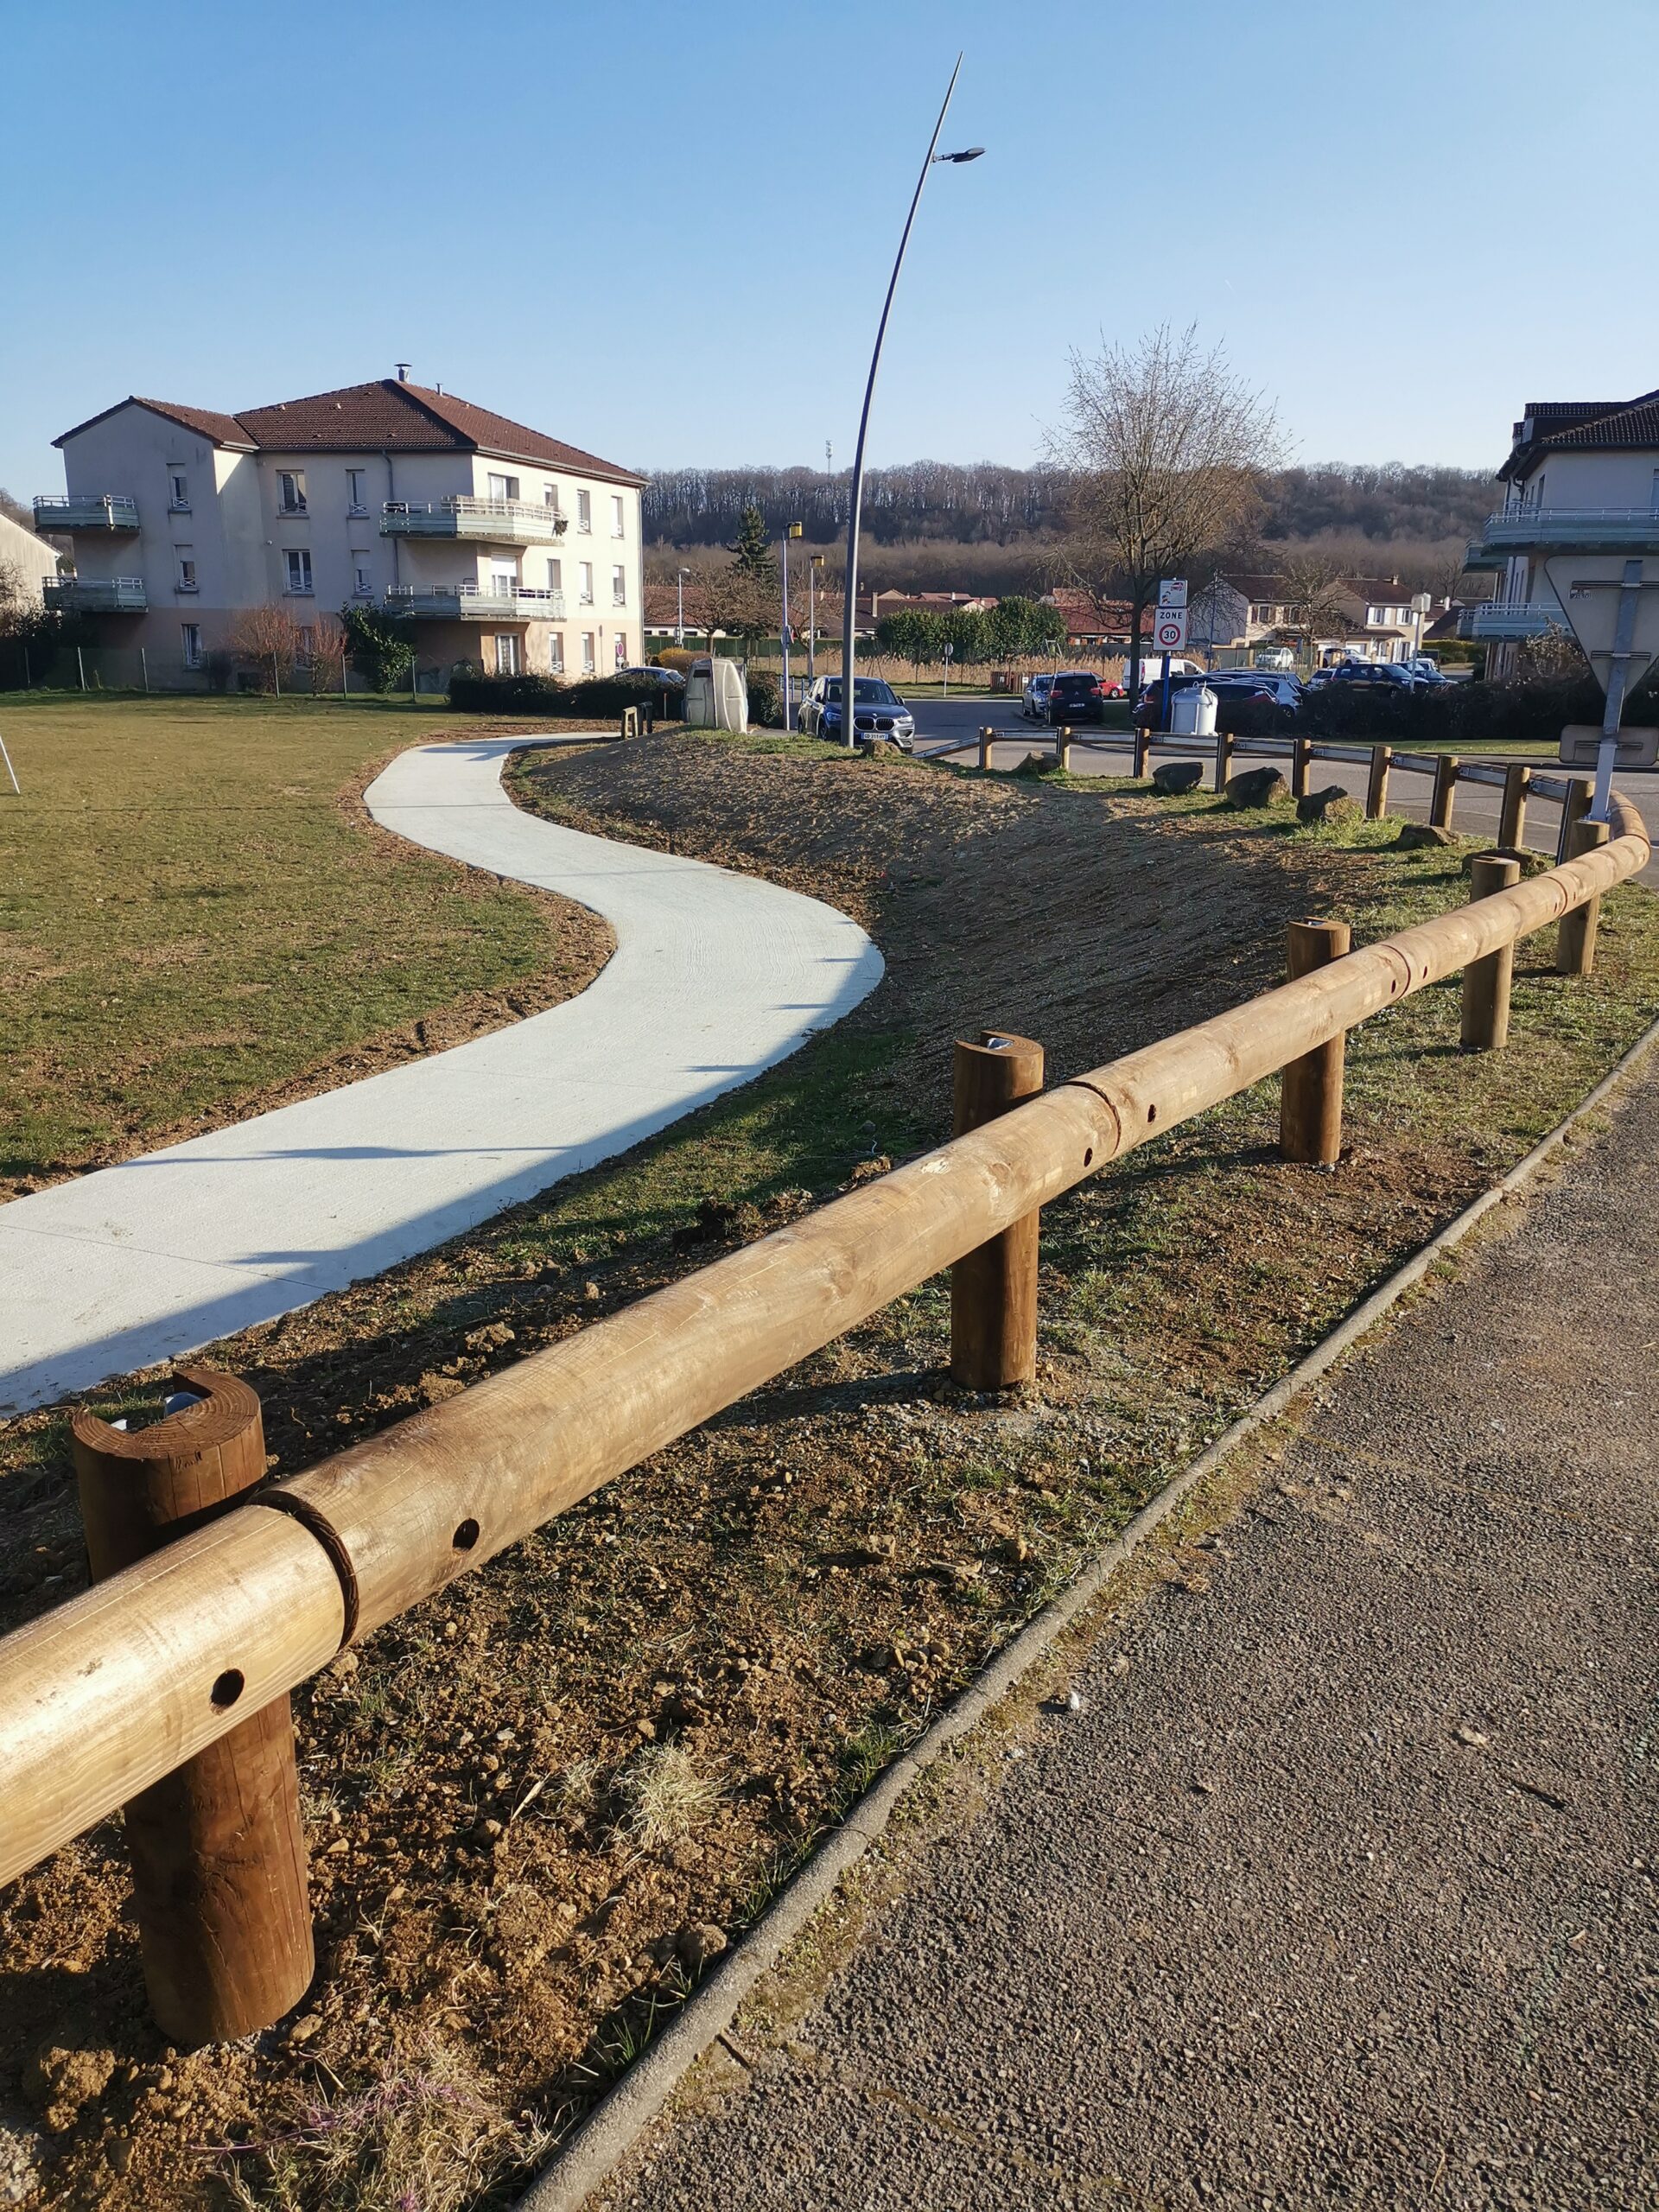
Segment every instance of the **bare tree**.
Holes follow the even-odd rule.
[[[1222,348],[1201,351],[1194,326],[1176,338],[1163,325],[1132,348],[1104,345],[1096,357],[1072,353],[1065,418],[1048,436],[1049,457],[1067,478],[1065,508],[1070,531],[1058,548],[1059,576],[1086,594],[1103,622],[1111,605],[1130,602],[1129,671],[1132,696],[1139,685],[1141,621],[1162,577],[1183,574],[1205,552],[1240,537],[1260,504],[1262,475],[1279,461],[1276,422],[1271,404],[1232,374]]]
[[[231,652],[239,660],[247,662],[257,673],[262,689],[276,686],[289,690],[295,688],[295,673],[305,648],[299,627],[284,608],[263,604],[245,609],[238,616],[226,639]]]
[[[1312,550],[1287,559],[1281,572],[1283,582],[1282,600],[1287,617],[1287,626],[1303,648],[1310,663],[1316,661],[1319,637],[1346,618],[1339,563],[1330,556]]]

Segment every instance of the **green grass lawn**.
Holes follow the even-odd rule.
[[[14,1192],[95,1160],[140,1148],[150,1135],[200,1117],[226,1118],[240,1101],[464,996],[531,977],[558,957],[548,906],[353,822],[348,798],[374,763],[442,726],[396,702],[181,698],[92,700],[53,695],[12,695],[0,701],[0,728],[22,786],[20,798],[0,783],[0,988],[6,1012],[0,1067],[0,1192]]]

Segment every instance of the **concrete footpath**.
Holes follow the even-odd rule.
[[[365,794],[375,819],[416,843],[583,903],[613,924],[617,950],[588,989],[556,1007],[460,1046],[0,1206],[0,1416],[47,1402],[283,1313],[454,1236],[493,1213],[621,1151],[774,1064],[858,1004],[881,976],[881,957],[861,928],[828,906],[753,877],[562,828],[514,807],[499,780],[514,741],[412,747],[393,762]]]
[[[775,2043],[739,2024],[734,2091],[696,2115],[661,2123],[594,2202],[629,2212],[1010,2212],[1010,2208],[1503,2208],[1510,2212],[1627,2212],[1659,2205],[1659,1055],[1650,1055],[1594,1137],[1557,1154],[1556,1171],[1304,1407],[1294,1438],[1234,1521],[1092,1645],[1075,1677],[1083,1710],[1046,1709],[978,1814],[899,1853],[897,1901],[875,1911],[859,1951]]]

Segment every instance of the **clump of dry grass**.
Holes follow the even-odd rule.
[[[526,2173],[544,2157],[551,2139],[539,2125],[515,2120],[493,2104],[461,2056],[446,2046],[429,2043],[412,2063],[359,2094],[296,2104],[291,2125],[258,2141],[223,2152],[234,2164],[226,2177],[231,2202],[246,2212],[459,2212],[507,2175]]]
[[[721,1796],[719,1782],[702,1770],[690,1752],[679,1744],[669,1743],[646,1746],[618,1774],[613,1785],[613,1796],[625,1816],[623,1824],[640,1844],[647,1848],[687,1838],[705,1821]]]

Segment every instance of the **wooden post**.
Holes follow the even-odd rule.
[[[1558,926],[1556,969],[1563,976],[1588,976],[1592,971],[1601,900],[1598,893],[1563,916]],[[1571,825],[1568,858],[1574,858],[1608,842],[1608,823],[1580,817]]]
[[[1345,1033],[1286,1065],[1281,1083],[1281,1153],[1287,1160],[1334,1167],[1340,1157]],[[1351,941],[1350,924],[1339,921],[1293,921],[1287,927],[1287,978],[1292,982],[1348,954]]]
[[[963,1388],[977,1391],[997,1390],[1034,1378],[1039,1214],[1034,1210],[957,1262],[951,1271],[951,1376]],[[954,1135],[963,1135],[1043,1090],[1044,1048],[1032,1040],[985,1030],[977,1043],[957,1042],[954,1071]]]
[[[1231,734],[1217,729],[1215,738],[1215,789],[1218,793],[1224,791],[1232,772],[1233,738]]]
[[[1515,944],[1512,939],[1489,954],[1471,961],[1465,967],[1462,988],[1462,1048],[1466,1051],[1502,1048],[1507,1040]],[[1471,863],[1471,903],[1513,887],[1520,880],[1520,860],[1508,854],[1491,853],[1476,855]]]
[[[1507,851],[1520,853],[1523,845],[1527,796],[1530,788],[1530,770],[1523,761],[1510,765],[1506,772],[1503,787],[1498,836],[1498,847]]]
[[[1365,809],[1367,818],[1380,819],[1387,813],[1392,747],[1385,744],[1373,746],[1368,780]]]
[[[1293,739],[1291,785],[1292,798],[1299,799],[1307,795],[1311,755],[1311,740],[1299,736]]]
[[[1430,803],[1429,820],[1431,826],[1450,832],[1452,828],[1456,789],[1460,763],[1458,755],[1442,754],[1438,757]]]
[[[124,1818],[146,1981],[156,2020],[170,2040],[184,2048],[236,2038],[270,2025],[302,1998],[315,1970],[289,1697],[283,1694],[125,1805]],[[143,1429],[117,1430],[84,1408],[73,1416],[71,1439],[92,1579],[99,1583],[216,1517],[264,1478],[265,1453],[259,1399],[244,1382],[206,1367],[178,1369],[175,1386],[195,1393],[199,1401]],[[222,1711],[240,1698],[245,1677],[234,1667],[223,1672],[204,1693]]]
[[[1592,800],[1592,786],[1587,781],[1576,778],[1567,779],[1566,798],[1562,804],[1556,854],[1557,864],[1573,856],[1572,834],[1574,825],[1587,814]]]
[[[1072,733],[1070,726],[1062,726],[1057,733],[1056,739],[1057,764],[1062,772],[1070,772]]]
[[[1136,780],[1144,780],[1147,774],[1151,734],[1150,728],[1137,723],[1133,726],[1133,773]]]

